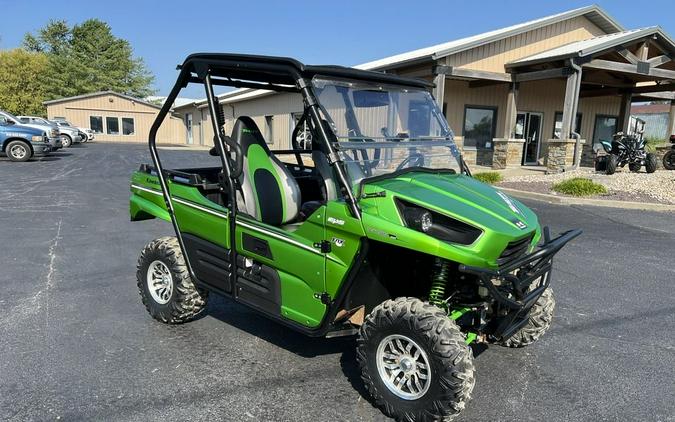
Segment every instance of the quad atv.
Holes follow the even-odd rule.
[[[672,144],[671,149],[664,154],[663,161],[663,165],[666,170],[675,170],[675,135],[671,135],[669,139]]]
[[[603,140],[599,142],[607,155],[597,156],[595,162],[595,171],[603,171],[608,175],[614,174],[617,168],[622,167],[628,164],[630,171],[638,172],[644,164],[647,173],[653,173],[657,167],[657,158],[655,154],[651,153],[647,153],[645,146],[646,144],[641,135],[624,135],[621,131],[614,135],[611,143]]]
[[[138,260],[137,281],[142,301],[152,317],[167,324],[188,322],[204,312],[210,293],[227,296],[254,309],[273,320],[309,336],[333,337],[357,334],[357,356],[365,386],[384,413],[399,420],[434,420],[451,418],[464,408],[475,384],[471,342],[493,343],[509,347],[525,347],[540,338],[551,324],[555,302],[550,288],[552,259],[563,246],[582,232],[572,229],[553,239],[530,209],[505,194],[473,179],[456,146],[446,121],[429,91],[432,86],[427,81],[336,66],[307,66],[288,58],[225,54],[193,54],[183,62],[177,82],[151,128],[149,142],[153,165],[144,165],[132,175],[130,209],[132,221],[158,217],[171,222],[176,236],[158,238],[147,245]],[[190,82],[204,85],[215,136],[212,154],[219,157],[218,167],[164,169],[155,144],[156,133],[177,95]],[[213,90],[215,84],[300,94],[305,111],[291,138],[294,149],[272,152],[252,117],[238,116],[229,137],[224,132],[225,118]],[[297,148],[300,128],[311,131],[310,149]]]

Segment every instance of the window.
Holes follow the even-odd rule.
[[[270,144],[274,144],[274,140],[273,135],[274,137],[273,128],[273,116],[269,115],[267,115],[266,117],[265,115],[266,131],[266,143]]]
[[[59,116],[55,117],[54,118],[53,120],[65,121],[66,120],[65,117],[57,117]]]
[[[492,149],[492,140],[495,134],[496,118],[497,109],[490,107],[483,107],[467,106],[465,109],[465,114],[463,130],[464,140],[464,146],[485,149]]]
[[[95,133],[103,133],[103,120],[101,116],[90,116],[90,129]]]
[[[560,139],[560,135],[562,127],[562,122],[563,112],[555,112],[555,118],[553,132],[553,139]],[[581,134],[581,129],[582,115],[581,113],[577,113],[574,132]]]
[[[135,132],[134,127],[134,119],[132,118],[122,118],[122,134],[125,135],[134,135]]]
[[[593,146],[601,141],[607,141],[611,142],[613,136],[617,131],[617,124],[618,118],[617,116],[597,115],[595,121],[593,137]]]
[[[107,134],[112,135],[119,135],[119,119],[116,117],[106,117],[106,120]]]
[[[30,119],[27,117],[21,117],[19,118],[20,122],[25,124],[30,123]]]

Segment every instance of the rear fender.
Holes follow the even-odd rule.
[[[143,193],[132,193],[130,200],[130,217],[131,221],[141,221],[155,218],[159,218],[166,221],[170,221],[170,217],[165,205],[162,197],[145,198]],[[157,199],[159,199],[159,204],[157,200]]]

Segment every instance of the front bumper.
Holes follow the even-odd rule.
[[[567,231],[554,239],[550,239],[549,228],[544,227],[544,242],[534,252],[507,262],[495,269],[489,269],[462,265],[458,268],[464,272],[478,276],[482,286],[486,288],[497,305],[497,316],[487,331],[495,338],[503,340],[511,336],[527,322],[529,311],[550,284],[553,256],[569,242],[580,235],[582,231],[578,229]]]
[[[43,156],[47,155],[51,152],[53,148],[52,147],[49,143],[32,143],[33,153],[34,156]]]

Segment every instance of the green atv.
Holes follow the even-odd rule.
[[[225,54],[193,54],[184,61],[177,81],[151,129],[149,141],[153,165],[144,165],[132,175],[130,205],[131,221],[159,218],[172,222],[176,236],[155,239],[141,252],[137,270],[138,288],[147,311],[157,320],[171,324],[191,321],[204,312],[209,294],[222,294],[308,336],[332,337],[358,334],[357,357],[365,386],[384,413],[400,420],[434,420],[453,417],[464,408],[475,384],[472,341],[520,348],[536,341],[550,326],[555,302],[549,286],[553,255],[582,232],[574,229],[552,239],[531,210],[505,194],[473,179],[455,144],[447,122],[429,92],[433,85],[423,80],[335,66],[307,66],[288,58]],[[157,131],[179,93],[189,83],[203,83],[215,135],[212,155],[219,157],[219,167],[163,169],[155,144]],[[305,112],[290,139],[293,149],[272,152],[252,117],[237,116],[230,136],[224,135],[225,117],[213,90],[216,85],[277,91],[302,97]]]

